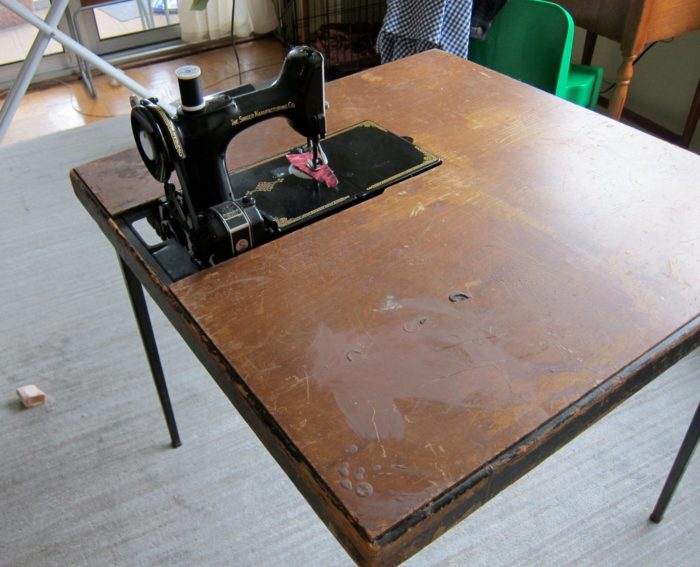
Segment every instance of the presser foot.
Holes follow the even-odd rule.
[[[289,153],[288,158],[290,162],[289,173],[299,178],[307,180],[315,179],[314,174],[318,172],[324,166],[328,166],[328,160],[326,155],[319,143],[315,145],[312,143],[304,147],[300,147]],[[297,162],[298,158],[296,156],[304,156],[305,162],[301,161]],[[299,163],[299,168],[296,164],[294,163]],[[300,169],[302,166],[304,170]]]
[[[300,153],[291,153],[286,155],[287,159],[290,163],[290,173],[296,176],[312,180],[316,183],[323,184],[329,189],[333,189],[337,187],[339,182],[337,177],[328,164],[328,160],[320,145],[316,144],[311,151],[303,151]]]

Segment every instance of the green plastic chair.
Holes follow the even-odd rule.
[[[573,19],[563,7],[543,0],[509,0],[496,16],[484,40],[472,39],[469,46],[469,59],[484,66],[556,95],[564,99],[589,108],[594,108],[597,103],[603,74],[602,68],[598,67],[571,64],[574,27]]]

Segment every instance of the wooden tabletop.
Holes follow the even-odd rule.
[[[370,119],[443,158],[443,165],[391,188],[382,195],[224,263],[157,290],[168,298],[183,335],[202,345],[200,358],[225,371],[219,382],[339,540],[359,563],[390,564],[405,559],[478,507],[700,342],[700,158],[587,110],[442,52],[432,51],[328,84],[329,131]],[[155,197],[159,191],[137,166],[139,157],[132,151],[78,168],[72,175],[77,192],[95,199],[94,216],[108,219]],[[235,162],[244,163],[294,145],[297,137],[271,121],[241,135],[232,148]],[[114,226],[97,219],[115,243]]]

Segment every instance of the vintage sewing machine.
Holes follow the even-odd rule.
[[[204,97],[200,85],[200,69],[194,66],[181,67],[176,71],[182,101],[173,117],[155,100],[132,99],[131,123],[138,151],[152,176],[164,185],[164,195],[149,213],[148,220],[163,242],[154,247],[153,253],[166,270],[177,276],[228,259],[341,209],[380,193],[389,185],[439,164],[441,160],[369,121],[326,137],[326,109],[323,55],[312,48],[301,46],[289,51],[277,80],[263,87],[247,85]],[[307,144],[240,171],[228,172],[224,155],[231,140],[244,129],[275,116],[284,116],[292,128],[307,140]],[[377,148],[382,148],[382,159],[377,159]],[[174,170],[178,184],[170,181]]]

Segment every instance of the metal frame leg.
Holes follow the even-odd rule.
[[[46,32],[38,31],[28,54],[23,63],[20,71],[0,111],[0,143],[4,136],[36,71],[51,37]],[[56,0],[49,8],[46,18],[46,24],[53,27],[57,26],[68,6],[69,0]]]
[[[687,465],[700,437],[700,403],[699,403],[693,418],[666,481],[655,507],[650,517],[651,522],[658,523],[662,520],[666,509],[672,497],[677,485],[684,473]]]
[[[167,388],[147,307],[141,284],[126,263],[119,256],[119,262],[122,270],[128,293],[151,371],[170,435],[173,449],[179,447],[181,443]]]
[[[148,99],[154,96],[150,91],[132,79],[122,71],[108,63],[83,46],[75,40],[55,27],[48,24],[16,0],[0,0],[0,4],[19,16],[47,35],[59,42],[68,50],[77,56],[81,57],[107,75],[114,79],[139,96]],[[159,106],[165,110],[170,116],[176,116],[176,109],[173,105],[160,101]]]
[[[96,99],[96,92],[90,67],[87,61],[76,54],[76,58],[80,75],[88,93],[92,99]],[[66,19],[71,35],[81,44],[83,44],[82,36],[76,18],[79,17],[81,10],[79,10],[74,14],[69,8],[66,12]]]
[[[150,0],[136,0],[136,4],[138,9],[141,21],[142,27],[145,29],[151,29],[155,28],[154,18],[152,6],[150,4]],[[166,5],[166,12],[167,10],[167,3]]]

